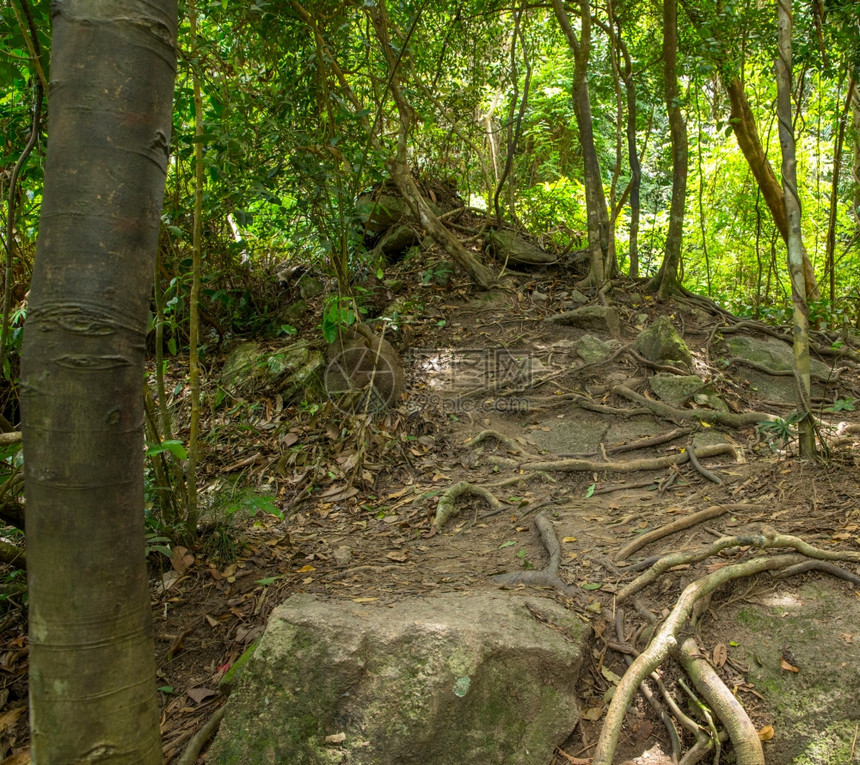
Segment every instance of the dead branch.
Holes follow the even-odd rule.
[[[651,470],[656,470],[685,463],[689,460],[689,454],[687,450],[676,455],[654,458],[646,458],[621,462],[599,462],[581,459],[564,459],[553,461],[524,463],[519,466],[523,469],[542,471],[578,472],[633,472]],[[737,454],[732,444],[717,444],[700,447],[696,452],[697,456],[701,458],[723,455],[729,455],[737,459]]]
[[[503,503],[494,496],[487,488],[464,481],[455,484],[442,494],[438,502],[437,511],[434,523],[437,529],[441,529],[450,518],[459,512],[455,505],[455,500],[465,494],[481,497],[495,510],[500,510],[504,508]]]
[[[0,445],[8,445],[21,442],[22,438],[22,435],[20,431],[15,431],[13,432],[8,432],[0,433]]]
[[[795,553],[775,556],[754,558],[741,563],[726,566],[692,583],[685,588],[670,614],[659,628],[649,645],[636,659],[622,678],[615,691],[593,756],[593,765],[611,765],[626,710],[641,682],[657,668],[677,644],[677,635],[691,614],[696,601],[708,595],[723,584],[734,579],[750,576],[768,570],[781,569],[799,562],[803,559]]]
[[[713,505],[688,516],[683,517],[650,532],[640,535],[626,545],[613,556],[614,560],[619,561],[626,560],[630,555],[653,542],[675,533],[692,527],[700,523],[719,517],[727,512],[750,511],[758,511],[766,509],[760,505],[735,504]]]
[[[765,761],[762,746],[755,727],[741,705],[701,653],[694,639],[688,638],[673,650],[674,656],[682,665],[703,697],[725,726],[734,747],[736,762],[740,765],[764,765]]]
[[[496,575],[492,580],[497,584],[505,586],[523,584],[552,587],[567,597],[573,598],[584,604],[586,598],[579,589],[562,581],[558,573],[561,552],[559,543],[553,526],[543,513],[539,513],[535,518],[534,522],[549,556],[548,565],[542,569]]]

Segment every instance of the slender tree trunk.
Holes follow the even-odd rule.
[[[678,293],[681,289],[678,273],[681,260],[688,166],[688,142],[686,124],[682,113],[676,68],[677,62],[677,0],[663,0],[663,30],[664,90],[669,120],[672,148],[673,170],[672,200],[670,210],[670,218],[663,262],[659,271],[650,285],[662,299]]]
[[[581,30],[579,38],[572,27],[562,0],[553,0],[553,6],[557,18],[574,55],[574,79],[572,89],[574,107],[583,155],[587,214],[587,224],[590,255],[590,272],[587,280],[590,286],[600,287],[613,275],[616,265],[610,225],[599,162],[595,144],[588,84],[588,69],[591,45],[591,13],[589,0],[580,0],[581,20]]]
[[[183,520],[184,534],[188,540],[196,539],[199,514],[197,490],[197,467],[199,459],[199,434],[201,389],[198,347],[200,330],[199,314],[200,310],[202,235],[202,206],[204,187],[203,146],[203,111],[200,84],[200,51],[197,36],[197,12],[193,2],[188,5],[191,49],[195,59],[191,67],[195,133],[194,166],[194,205],[192,239],[192,282],[189,301],[189,383],[191,404],[188,455],[186,467],[186,492],[187,501],[186,516]]]
[[[621,51],[624,57],[624,67],[620,73],[625,84],[627,105],[627,122],[626,129],[628,156],[631,173],[629,252],[630,267],[629,274],[632,278],[639,278],[638,238],[641,204],[640,200],[641,178],[641,165],[636,143],[637,133],[637,102],[635,81],[633,76],[632,61],[628,51],[621,37],[619,28],[618,38]]]
[[[42,214],[22,356],[22,405],[26,476],[30,649],[31,758],[35,763],[110,762],[161,763],[150,597],[144,556],[143,459],[143,402],[144,342],[168,156],[175,61],[177,10],[175,0],[153,0],[148,3],[69,0],[53,4],[50,124]]]
[[[826,259],[829,277],[829,294],[831,317],[835,309],[835,254],[837,209],[839,196],[838,189],[842,166],[842,157],[847,119],[856,89],[856,84],[854,78],[849,78],[848,90],[844,107],[838,119],[838,126],[835,140],[831,189],[829,209],[826,249]]]
[[[753,114],[740,79],[734,78],[725,85],[731,106],[731,118],[733,131],[773,218],[775,224],[784,242],[788,242],[788,220],[781,186],[766,155],[759,136]],[[818,299],[819,292],[813,269],[807,253],[801,239],[801,252],[806,294],[811,299]]]
[[[853,149],[852,153],[853,159],[852,165],[853,197],[852,213],[857,229],[857,234],[860,234],[860,88],[855,88],[852,103],[852,131]]]
[[[796,183],[796,159],[791,110],[791,63],[792,59],[791,40],[792,23],[791,16],[791,0],[777,0],[778,18],[778,53],[775,65],[778,95],[777,104],[780,140],[783,160],[782,165],[783,193],[788,226],[788,256],[791,279],[794,325],[795,376],[798,384],[798,410],[802,416],[799,425],[799,449],[801,457],[814,458],[816,451],[815,434],[811,411],[809,339],[808,312],[803,274],[802,247],[800,232],[801,213]]]

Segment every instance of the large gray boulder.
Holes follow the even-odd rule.
[[[494,763],[513,765],[551,761],[555,746],[561,745],[578,722],[577,682],[590,629],[578,618],[551,599],[518,597],[504,591],[472,594],[450,594],[387,605],[321,600],[308,595],[294,595],[274,611],[258,648],[246,665],[228,702],[224,719],[206,761],[219,764],[276,762],[303,765],[346,763],[353,765],[488,765]]]

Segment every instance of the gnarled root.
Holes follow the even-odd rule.
[[[554,528],[548,518],[540,512],[535,518],[535,525],[541,535],[541,539],[549,555],[549,563],[544,569],[502,574],[493,577],[494,583],[506,586],[524,584],[553,587],[567,597],[573,598],[584,603],[585,597],[579,589],[563,582],[558,573],[561,550]]]
[[[763,750],[756,729],[744,709],[701,653],[694,639],[687,638],[671,652],[682,665],[699,691],[724,725],[733,744],[736,761],[739,765],[765,765]]]
[[[593,765],[612,765],[614,752],[617,744],[625,713],[638,687],[665,659],[677,645],[679,632],[692,613],[694,604],[728,581],[769,570],[784,568],[802,561],[801,555],[788,554],[758,558],[722,568],[688,585],[682,593],[672,611],[657,631],[649,646],[636,658],[621,680],[613,696],[592,760]]]
[[[503,509],[504,505],[487,488],[464,481],[452,485],[440,498],[437,507],[437,511],[434,523],[437,529],[441,529],[448,519],[459,512],[455,504],[455,500],[462,495],[467,494],[483,498],[496,511]]]
[[[540,471],[585,472],[634,472],[648,470],[656,470],[685,463],[690,459],[689,450],[671,456],[652,458],[645,458],[627,461],[601,462],[583,459],[564,459],[552,461],[534,462],[523,463],[520,467],[527,470]],[[737,454],[731,443],[704,446],[696,450],[696,455],[701,458],[727,454],[737,459]]]

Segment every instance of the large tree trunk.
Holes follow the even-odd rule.
[[[583,155],[587,214],[587,226],[590,256],[590,271],[587,281],[590,286],[600,287],[612,276],[616,269],[613,237],[607,208],[599,162],[595,144],[588,83],[588,69],[591,45],[591,14],[589,0],[580,0],[581,18],[581,31],[579,39],[572,27],[562,0],[552,0],[556,16],[574,55],[574,77],[572,92],[574,107]]]
[[[68,0],[54,4],[49,133],[43,207],[22,356],[21,384],[26,478],[30,643],[30,708],[34,763],[111,762],[162,763],[149,588],[144,556],[143,409],[144,341],[168,154],[175,61],[177,10],[175,0],[98,2],[94,0]]]
[[[662,299],[681,292],[678,274],[681,256],[688,167],[688,143],[686,125],[681,109],[676,67],[677,61],[677,0],[663,0],[663,32],[664,90],[671,135],[673,170],[672,198],[670,210],[670,218],[664,257],[661,267],[650,286],[657,291]]]
[[[800,205],[797,193],[796,174],[796,159],[791,108],[791,28],[791,0],[776,0],[778,11],[778,53],[775,65],[777,88],[777,106],[780,142],[782,151],[782,173],[784,201],[788,228],[788,257],[793,299],[795,376],[798,389],[798,410],[802,416],[799,425],[799,449],[801,457],[814,457],[816,452],[815,433],[811,412],[810,393],[810,366],[808,312],[803,274],[802,244],[800,234]]]
[[[788,242],[788,222],[782,190],[764,150],[757,129],[754,117],[743,87],[739,79],[734,78],[724,83],[731,105],[731,119],[734,134],[760,189],[783,241]],[[820,296],[812,265],[801,240],[801,247],[806,294],[811,299],[816,299]]]

